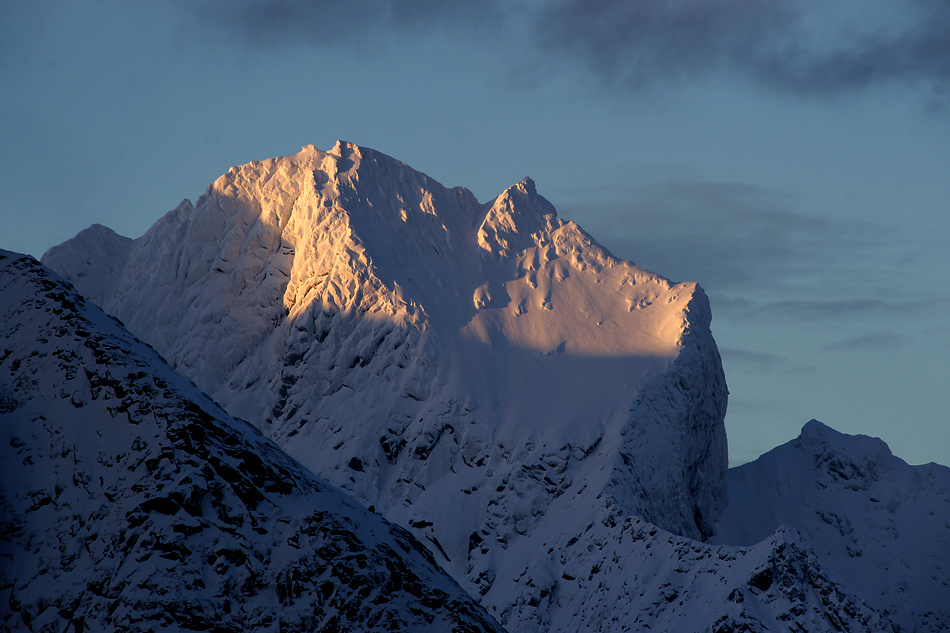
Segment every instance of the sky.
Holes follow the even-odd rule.
[[[294,153],[310,142],[327,151],[338,138],[383,151],[449,186],[465,185],[484,203],[528,175],[564,218],[575,221],[615,254],[675,281],[698,281],[708,294],[730,394],[726,425],[733,466],[792,439],[812,417],[842,432],[878,436],[907,462],[950,464],[950,10],[946,0],[478,0],[462,3],[429,0],[170,0],[163,2],[36,0],[0,3],[0,247],[38,256],[95,222],[135,238],[184,198],[195,199],[232,165]]]

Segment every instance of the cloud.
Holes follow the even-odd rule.
[[[209,27],[230,38],[270,47],[301,43],[320,48],[331,46],[386,46],[388,38],[437,32],[508,34],[508,44],[522,49],[513,59],[532,59],[549,69],[559,68],[564,60],[577,61],[607,85],[636,90],[655,85],[720,74],[742,78],[756,85],[798,94],[839,93],[895,81],[924,82],[939,97],[950,93],[950,4],[944,0],[899,0],[895,2],[844,3],[813,0],[469,0],[460,3],[435,0],[211,0],[200,2],[177,1],[183,14],[201,27]]]
[[[872,352],[893,351],[903,348],[912,340],[904,334],[883,331],[864,335],[852,337],[824,346],[822,350],[835,352],[868,351]]]
[[[659,83],[723,72],[746,78],[756,84],[794,93],[837,93],[895,81],[925,82],[940,92],[950,84],[950,4],[943,0],[902,0],[887,6],[876,3],[854,3],[858,8],[823,0],[655,0],[569,0],[545,4],[538,19],[538,42],[546,52],[581,59],[592,72],[610,84],[634,89]]]
[[[892,321],[896,318],[915,319],[924,318],[943,302],[938,298],[909,302],[900,297],[885,299],[874,297],[862,297],[839,299],[823,297],[822,287],[816,284],[811,290],[818,298],[800,297],[795,299],[761,300],[735,295],[716,296],[714,302],[717,310],[727,313],[734,319],[742,318],[763,321],[787,320],[803,325],[812,326],[834,322],[845,323]],[[870,336],[850,338],[843,342],[829,345],[826,349],[835,350],[853,349],[855,344],[870,340]],[[874,340],[884,342],[885,335],[876,333]],[[759,293],[762,298],[776,293],[766,290]],[[893,342],[898,342],[899,336],[892,335]]]
[[[835,319],[858,315],[868,315],[874,313],[893,312],[900,312],[903,308],[899,303],[886,301],[875,298],[857,298],[853,299],[804,299],[768,302],[757,306],[752,310],[757,317],[778,317],[793,318],[797,320],[821,321],[827,319]]]
[[[675,280],[695,280],[721,294],[763,287],[813,285],[816,278],[847,272],[862,265],[861,258],[883,258],[892,247],[889,243],[893,238],[884,227],[865,222],[838,220],[801,213],[794,209],[794,200],[781,193],[745,184],[721,182],[670,182],[625,188],[611,193],[613,201],[599,204],[560,204],[562,216],[577,220],[595,235],[605,236],[604,244],[619,255]]]
[[[754,369],[772,371],[788,366],[788,359],[779,355],[737,348],[719,348],[722,358],[728,362],[736,362],[751,365]]]
[[[669,182],[589,193],[589,199],[609,194],[612,202],[558,205],[561,216],[577,222],[615,254],[676,281],[697,281],[707,290],[715,313],[732,325],[770,322],[840,334],[847,324],[863,324],[868,331],[896,319],[931,320],[934,314],[946,313],[947,293],[926,283],[919,273],[919,254],[909,249],[900,227],[859,220],[815,216],[799,211],[795,198],[767,189],[729,182]]]
[[[227,36],[261,46],[280,46],[300,43],[315,47],[324,47],[343,44],[357,47],[382,44],[380,38],[384,35],[416,34],[428,30],[459,30],[484,24],[497,14],[495,0],[473,0],[458,3],[439,0],[209,0],[199,3],[179,1],[179,6],[184,15],[200,27],[210,27]]]

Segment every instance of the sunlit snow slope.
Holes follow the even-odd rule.
[[[47,253],[43,260],[149,343],[232,413],[252,422],[306,465],[389,518],[414,530],[450,572],[498,613],[519,600],[509,584],[530,568],[559,576],[559,555],[544,544],[586,528],[586,521],[552,519],[576,512],[640,517],[677,534],[698,538],[710,534],[722,508],[727,458],[723,423],[727,391],[711,330],[707,296],[694,284],[675,284],[610,255],[573,223],[561,220],[528,178],[483,206],[464,188],[446,189],[423,174],[378,152],[340,141],[329,153],[307,146],[299,154],[235,167],[215,182],[193,207],[187,200],[135,241],[95,226]],[[536,591],[521,583],[515,592]]]
[[[434,564],[430,554],[403,529],[386,523],[307,471],[249,425],[231,418],[146,346],[30,257],[0,250],[0,628],[5,631],[472,631],[501,631],[485,612]]]

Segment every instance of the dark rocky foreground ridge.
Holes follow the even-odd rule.
[[[459,631],[501,631],[500,627],[434,563],[431,554],[403,529],[383,521],[306,471],[250,426],[227,415],[143,343],[31,258],[0,250],[0,590],[0,629],[14,631]]]

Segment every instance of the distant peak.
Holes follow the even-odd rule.
[[[810,447],[816,454],[830,450],[834,447],[839,446],[842,442],[846,442],[853,436],[848,436],[813,418],[803,426],[798,439],[804,444]]]
[[[876,462],[884,465],[894,456],[886,443],[879,438],[863,435],[853,435],[842,433],[828,426],[817,420],[813,419],[805,424],[797,441],[815,455],[839,456],[849,461]]]
[[[115,231],[110,228],[98,223],[93,223],[87,228],[81,232],[100,233],[110,235],[115,234]]]
[[[816,419],[812,419],[803,426],[801,433],[803,435],[826,435],[833,433],[840,435],[830,427]]]

